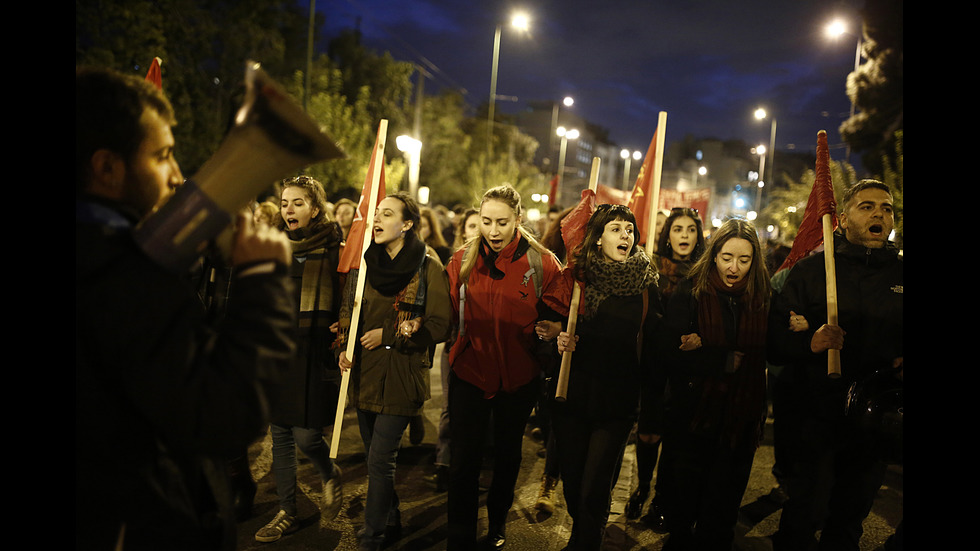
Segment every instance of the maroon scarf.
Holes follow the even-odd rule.
[[[706,345],[731,347],[726,334],[722,301],[732,297],[738,305],[735,349],[745,354],[736,373],[722,373],[717,376],[706,378],[702,397],[693,421],[693,429],[719,429],[719,436],[733,448],[743,444],[746,437],[754,438],[752,445],[757,447],[766,413],[765,347],[767,324],[768,297],[748,297],[745,292],[747,277],[730,288],[722,281],[716,270],[712,269],[709,275],[709,286],[698,299],[698,325],[702,342]]]

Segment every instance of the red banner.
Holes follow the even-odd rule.
[[[378,141],[376,140],[362,191],[351,227],[342,253],[338,265],[338,272],[347,273],[352,269],[359,268],[365,236],[369,235],[368,239],[372,239],[370,229],[373,225],[374,213],[367,212],[372,191],[371,187],[376,157],[381,163],[380,176],[377,197],[378,204],[385,196],[385,178],[384,159],[378,155]]]

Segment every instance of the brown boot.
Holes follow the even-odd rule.
[[[542,481],[539,496],[535,504],[535,508],[540,511],[552,514],[555,509],[555,493],[557,484],[559,479],[544,474]]]

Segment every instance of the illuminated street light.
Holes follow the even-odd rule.
[[[495,30],[491,76],[491,83],[488,113],[487,146],[487,154],[486,165],[484,169],[484,178],[486,181],[487,173],[487,168],[492,159],[493,139],[493,132],[495,108],[499,54],[499,50],[501,34],[501,26],[497,25]],[[512,17],[511,26],[515,28],[526,32],[529,28],[529,19],[527,15],[523,13],[517,13]]]
[[[418,182],[420,158],[420,153],[422,142],[408,135],[401,135],[396,137],[396,147],[408,156],[409,160],[409,192],[412,197],[418,199]]]
[[[622,189],[624,190],[628,189],[629,184],[630,168],[631,157],[639,161],[641,154],[639,151],[635,151],[631,154],[629,150],[624,148],[621,150],[620,155],[624,160],[624,168],[623,185]]]
[[[557,175],[556,198],[556,203],[561,192],[564,168],[567,140],[576,140],[579,136],[579,131],[576,129],[567,129],[560,125],[556,130],[556,135],[561,138],[559,157],[559,163]]]
[[[555,134],[558,128],[559,112],[559,105],[557,102],[553,102],[553,108],[551,130],[552,134],[549,138],[549,154],[553,156],[556,152]],[[574,98],[567,96],[562,100],[562,104],[567,108],[571,107],[574,103]]]

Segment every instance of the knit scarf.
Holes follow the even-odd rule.
[[[767,324],[767,309],[766,297],[746,297],[745,290],[748,282],[746,277],[729,288],[722,280],[716,269],[709,273],[709,285],[698,301],[698,325],[702,342],[707,346],[732,347],[725,330],[725,315],[723,302],[732,301],[735,306],[736,331],[734,349],[745,354],[737,371],[706,378],[703,393],[691,429],[717,429],[722,440],[733,448],[745,443],[746,438],[754,438],[753,447],[757,446],[766,409],[765,348]]]
[[[660,281],[661,285],[660,289],[665,301],[676,289],[678,285],[687,275],[692,264],[691,260],[674,260],[668,256],[658,255],[660,260],[659,265]]]
[[[588,283],[585,287],[583,298],[584,307],[583,318],[588,319],[594,317],[601,303],[610,296],[631,296],[640,294],[651,285],[657,281],[658,274],[653,264],[642,248],[637,247],[635,252],[624,262],[606,262],[601,260],[593,263],[589,268],[590,274]]]
[[[340,228],[334,223],[311,227],[286,232],[292,247],[294,257],[303,263],[301,282],[299,312],[299,327],[311,327],[318,312],[328,312],[336,310],[339,305],[334,305],[334,287],[337,283],[336,270],[330,268],[336,264],[330,261],[332,251],[336,257],[336,250],[341,240]]]
[[[426,289],[425,270],[426,245],[420,240],[413,237],[407,237],[400,251],[391,259],[384,246],[373,242],[365,253],[364,258],[367,269],[366,277],[369,284],[380,294],[387,297],[394,297],[394,307],[397,312],[397,323],[422,316],[425,310],[425,293]]]

